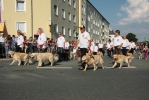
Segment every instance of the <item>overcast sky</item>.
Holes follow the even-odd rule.
[[[114,30],[114,31],[118,29],[121,31],[121,35],[126,34],[131,32],[135,34],[139,40],[140,41],[144,39],[144,37],[148,39],[149,39],[149,0],[89,0],[99,11],[110,23],[110,28]]]

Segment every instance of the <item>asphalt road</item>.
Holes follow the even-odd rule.
[[[140,60],[136,58],[134,60],[130,65],[134,67],[132,68],[126,68],[126,63],[124,64],[124,68],[120,69],[119,68],[111,69],[112,65],[112,59],[108,58],[109,57],[104,56],[105,65],[107,68],[103,70],[100,66],[98,70],[97,71],[93,71],[93,67],[92,66],[85,72],[78,70],[78,65],[77,60],[73,60],[66,62],[57,63],[52,67],[56,67],[54,68],[46,68],[44,67],[49,67],[49,65],[47,65],[42,68],[36,68],[37,64],[36,60],[32,65],[24,66],[17,66],[17,62],[14,66],[9,66],[9,65],[11,61],[7,60],[3,61],[0,61],[0,100],[149,100],[149,60],[143,60],[145,59]]]

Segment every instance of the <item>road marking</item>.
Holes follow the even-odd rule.
[[[38,67],[36,68],[43,69],[72,69],[72,67]]]
[[[132,67],[121,67],[124,68],[138,68],[134,66],[130,66]],[[112,67],[104,67],[107,68],[111,68],[112,70]]]

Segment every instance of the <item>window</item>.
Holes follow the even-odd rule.
[[[88,21],[90,21],[90,16],[88,14]]]
[[[82,4],[82,13],[85,14],[85,8]]]
[[[62,18],[65,18],[65,11],[66,10],[62,9]]]
[[[65,28],[66,27],[62,26],[62,34],[65,35]]]
[[[68,4],[71,5],[71,0],[68,0]]]
[[[90,6],[88,6],[88,10],[90,11]]]
[[[25,11],[26,9],[26,7],[25,0],[16,0],[16,11]]]
[[[82,17],[82,24],[84,24],[84,19]]]
[[[88,32],[90,32],[90,27],[88,27]]]
[[[73,36],[76,37],[76,32],[77,31],[73,30]]]
[[[70,37],[71,35],[71,30],[72,29],[68,28],[68,33]]]
[[[77,16],[73,15],[73,22],[77,23],[76,22],[76,17]]]
[[[26,33],[26,22],[16,22],[16,30],[20,30],[24,33]]]
[[[68,18],[70,22],[71,20],[71,15],[69,11],[68,13]]]
[[[56,23],[54,26],[54,32],[57,33],[58,33],[58,25]]]
[[[58,15],[58,6],[56,5],[54,5],[54,14],[57,15]]]
[[[76,2],[77,1],[73,0],[73,7],[76,8]]]

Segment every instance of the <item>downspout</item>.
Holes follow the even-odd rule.
[[[31,0],[31,33],[32,37],[34,37],[33,30],[33,1]]]

